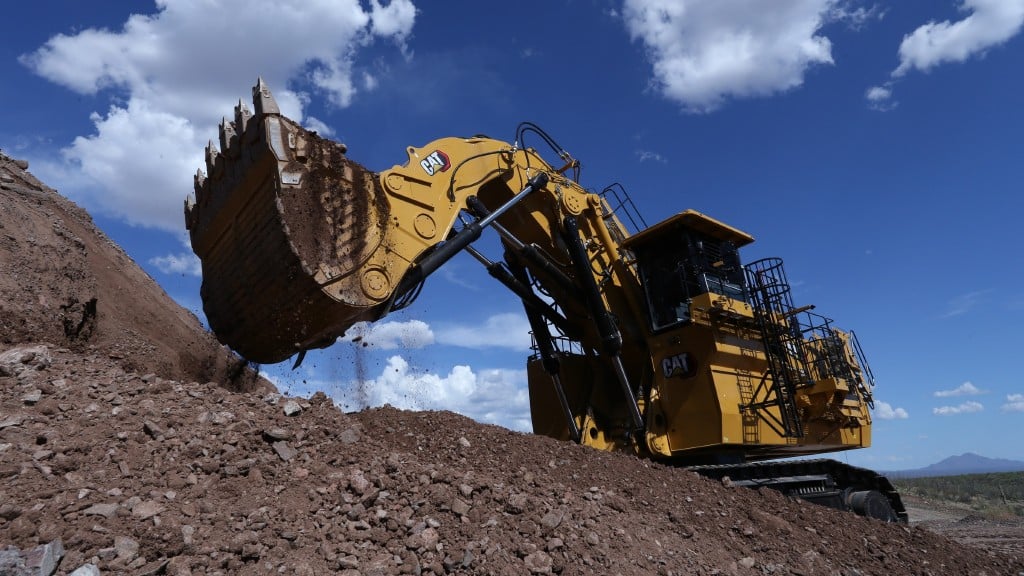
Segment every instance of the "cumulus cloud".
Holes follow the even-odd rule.
[[[909,414],[904,408],[893,408],[889,403],[878,401],[875,406],[874,415],[879,419],[885,420],[904,419],[909,419]]]
[[[427,323],[418,320],[402,321],[359,322],[350,327],[340,339],[341,341],[354,342],[384,350],[389,350],[398,348],[413,349],[422,348],[435,343],[435,335]]]
[[[969,396],[985,394],[988,392],[978,388],[970,381],[967,381],[956,388],[949,390],[942,390],[934,392],[934,397],[948,397]]]
[[[36,51],[22,56],[20,61],[42,77],[83,95],[110,91],[112,106],[91,116],[96,133],[80,137],[64,150],[64,157],[87,177],[90,185],[77,190],[63,190],[89,206],[139,225],[179,231],[182,227],[182,201],[192,187],[191,176],[202,163],[202,144],[216,136],[215,126],[260,74],[269,82],[284,113],[300,121],[308,94],[285,89],[288,82],[310,85],[338,106],[346,106],[358,92],[352,80],[357,52],[377,38],[391,39],[402,46],[412,29],[416,12],[411,0],[393,0],[386,5],[373,1],[367,12],[357,0],[223,0],[214,4],[179,0],[158,0],[156,14],[130,16],[119,30],[87,29],[71,35],[57,34]],[[302,31],[300,41],[289,31]]]
[[[1024,394],[1008,394],[1006,397],[1006,403],[1002,405],[1001,410],[1008,412],[1024,412]]]
[[[464,325],[446,324],[436,324],[437,343],[477,349],[493,347],[524,351],[529,349],[531,344],[530,329],[529,323],[524,314],[510,313],[502,313],[490,317],[481,324]]]
[[[1024,0],[964,0],[960,5],[960,10],[968,14],[959,21],[928,22],[904,37],[899,48],[900,65],[891,73],[895,77],[902,76],[914,69],[926,72],[940,64],[948,62],[962,62],[975,55],[1005,42],[1020,32],[1024,23]]]
[[[622,16],[627,29],[633,39],[643,41],[654,72],[653,86],[661,94],[680,103],[689,111],[707,112],[719,107],[726,99],[769,95],[800,86],[808,69],[816,65],[833,64],[830,39],[818,33],[830,17],[836,17],[835,9],[843,4],[837,0],[777,0],[768,11],[761,0],[625,0]]]
[[[470,366],[456,365],[444,376],[414,369],[402,356],[389,357],[386,365],[378,376],[361,382],[350,382],[334,399],[347,410],[390,404],[398,408],[414,410],[452,410],[481,422],[501,425],[514,430],[530,431],[529,399],[525,370],[486,369],[475,372]]]
[[[984,407],[981,403],[974,401],[968,401],[957,406],[945,406],[933,408],[933,414],[938,415],[953,415],[969,413],[974,413],[982,411]]]

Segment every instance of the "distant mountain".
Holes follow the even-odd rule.
[[[916,469],[885,472],[887,476],[899,478],[946,476],[969,474],[1024,471],[1024,461],[1004,459],[989,458],[972,453],[966,453],[956,456],[951,456],[937,463],[921,468]]]

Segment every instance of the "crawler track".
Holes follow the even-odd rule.
[[[768,487],[786,494],[831,507],[885,520],[907,523],[908,516],[899,494],[887,478],[871,470],[848,465],[831,459],[815,459],[719,465],[694,466],[688,468],[704,476],[721,480],[727,478],[735,485],[751,487]]]

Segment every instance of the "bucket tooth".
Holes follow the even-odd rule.
[[[228,122],[226,118],[222,118],[219,128],[219,132],[221,149],[225,155],[231,158],[238,158],[240,151],[238,144],[238,137],[236,133],[234,123]]]
[[[272,95],[269,88],[260,76],[257,82],[253,89],[253,100],[255,115],[259,117],[270,114],[280,114],[280,110],[276,101]]]
[[[212,140],[210,140],[207,145],[205,149],[205,160],[207,169],[207,173],[212,175],[213,169],[215,165],[215,159],[217,152]]]
[[[206,176],[202,169],[198,169],[194,177],[194,191],[197,202],[202,202],[205,197],[204,186],[206,180]]]
[[[191,231],[195,222],[194,210],[195,206],[195,202],[191,194],[185,199],[184,206],[184,215],[186,230]]]
[[[208,178],[215,180],[220,178],[223,172],[224,164],[223,157],[217,149],[212,140],[210,140],[205,151]]]
[[[247,132],[249,121],[253,114],[240,98],[234,109],[234,122],[235,128],[240,138],[244,138]]]

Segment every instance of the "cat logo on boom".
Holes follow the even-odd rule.
[[[451,166],[450,160],[447,154],[440,150],[435,150],[419,163],[429,176],[433,176],[437,173],[447,171]]]

